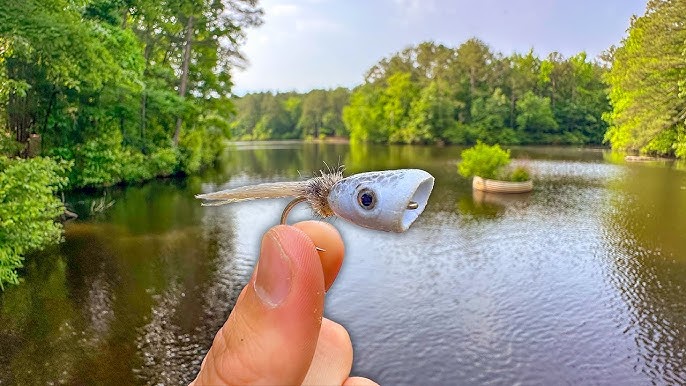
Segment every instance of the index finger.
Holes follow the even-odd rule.
[[[329,289],[337,276],[342,264],[344,255],[344,246],[343,241],[338,231],[330,224],[324,222],[311,220],[297,223],[292,225],[305,233],[313,242],[315,246],[323,250],[318,252],[323,269],[325,285],[325,290]]]

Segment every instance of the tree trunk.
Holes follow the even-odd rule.
[[[475,75],[476,72],[475,67],[470,67],[470,91],[469,89],[470,95],[470,102],[473,98],[474,92],[475,92],[476,74]]]
[[[49,118],[52,112],[52,110],[54,106],[55,100],[56,102],[57,91],[54,91],[50,93],[50,98],[46,112],[43,125],[42,131],[44,132],[47,128],[49,122]]]
[[[514,129],[515,127],[515,113],[516,103],[515,88],[515,83],[514,79],[512,79],[511,84],[511,88],[510,109],[510,127]]]
[[[127,26],[129,10],[127,6],[125,5],[123,6],[122,15],[122,23],[121,28],[126,30]]]
[[[182,71],[179,89],[179,97],[184,98],[186,94],[189,72],[189,67],[191,56],[191,46],[193,34],[193,25],[194,19],[192,15],[191,15],[188,20],[185,42],[183,63],[182,64]],[[178,146],[179,137],[182,124],[182,118],[177,116],[176,127],[173,139],[174,146]]]

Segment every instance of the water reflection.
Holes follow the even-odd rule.
[[[505,211],[510,210],[521,211],[527,208],[532,195],[531,193],[512,194],[492,193],[476,190],[472,190],[472,197],[464,196],[459,199],[457,206],[458,212],[466,216],[477,219],[482,218],[486,218],[493,219],[504,215]]]
[[[406,234],[398,235],[361,229],[341,220],[331,219],[346,241],[347,256],[337,283],[327,296],[327,315],[348,327],[356,349],[354,371],[385,384],[540,384],[577,383],[630,384],[685,383],[686,307],[681,295],[686,285],[686,217],[686,176],[678,164],[654,165],[612,163],[602,151],[561,148],[518,148],[511,153],[533,168],[536,190],[526,195],[493,195],[472,191],[470,181],[457,176],[455,165],[461,148],[277,142],[237,144],[227,152],[224,160],[203,175],[181,180],[172,179],[106,192],[115,205],[105,212],[90,214],[91,203],[103,196],[101,192],[71,196],[68,203],[81,217],[66,226],[66,243],[29,258],[23,273],[25,282],[0,296],[0,384],[183,384],[192,379],[216,332],[223,323],[254,266],[261,234],[276,223],[287,200],[258,201],[213,208],[200,207],[193,197],[196,193],[260,182],[298,179],[329,165],[345,164],[348,173],[413,166],[425,169],[438,178],[426,211]],[[303,205],[292,213],[292,222],[312,216]]]
[[[629,314],[627,320],[619,321],[625,333],[634,339],[637,349],[629,358],[637,370],[647,375],[654,384],[685,384],[686,380],[686,304],[683,297],[686,274],[686,237],[683,225],[683,215],[686,211],[686,189],[682,189],[686,180],[686,174],[678,175],[665,168],[655,168],[648,165],[638,165],[630,168],[628,177],[617,181],[611,186],[615,194],[606,213],[606,240],[608,244],[608,258],[612,264],[606,277],[618,288],[621,299],[628,305]]]

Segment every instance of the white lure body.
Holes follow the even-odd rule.
[[[434,184],[434,177],[425,171],[417,169],[402,169],[400,170],[379,171],[356,174],[338,181],[331,190],[328,197],[328,202],[331,208],[336,215],[360,226],[373,229],[396,232],[405,232],[424,210],[426,206]]]
[[[247,200],[275,198],[292,196],[298,198],[294,202],[307,201],[318,214],[324,217],[335,215],[365,228],[394,232],[405,232],[425,209],[434,184],[434,177],[425,171],[417,169],[401,169],[397,170],[377,171],[357,174],[343,178],[340,171],[326,173],[306,181],[268,183],[242,187],[217,192],[198,195],[195,197],[212,202],[204,205],[220,205]],[[292,206],[292,202],[285,210],[282,222]]]

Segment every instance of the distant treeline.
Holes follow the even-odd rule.
[[[505,56],[494,52],[480,40],[470,39],[455,49],[427,41],[382,60],[367,72],[364,83],[348,93],[345,89],[315,90],[307,94],[283,93],[274,95],[269,93],[249,94],[236,100],[237,117],[231,124],[234,137],[252,139],[317,137],[324,135],[348,136],[355,140],[395,143],[435,143],[471,144],[479,140],[490,143],[513,144],[601,144],[608,125],[601,117],[610,110],[603,78],[608,69],[600,63],[589,60],[584,52],[566,59],[556,52],[541,60],[532,52]]]
[[[342,114],[343,108],[349,103],[350,91],[345,88],[338,88],[333,90],[313,90],[305,94],[290,92],[273,94],[269,93],[262,93],[248,94],[234,101],[237,113],[236,118],[231,122],[232,138],[246,140],[319,138],[326,136],[347,136],[348,132],[343,121]]]

